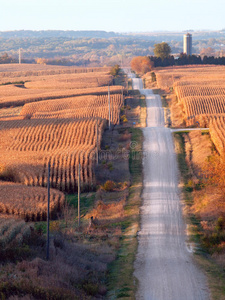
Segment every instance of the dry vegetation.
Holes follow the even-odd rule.
[[[48,118],[66,118],[99,117],[105,119],[109,119],[108,95],[97,95],[99,96],[91,95],[87,96],[83,96],[71,98],[57,99],[53,100],[41,101],[41,103],[30,103],[25,105],[21,111],[19,115],[25,118],[39,118],[43,119]],[[120,110],[123,104],[122,94],[114,94],[110,96],[111,119],[109,120],[114,124],[119,124],[120,120]]]
[[[15,87],[21,92],[22,89],[22,93],[19,95],[15,95],[15,91],[9,92],[8,96],[0,97],[0,108],[4,108],[14,106],[20,106],[26,103],[35,102],[46,100],[56,99],[60,99],[85,95],[104,95],[108,94],[108,87],[101,87],[81,89],[75,89],[55,90],[51,90],[47,92],[45,91],[47,90],[37,89],[38,90],[23,89],[20,87]],[[121,93],[121,86],[110,86],[110,93],[113,94],[117,93]],[[0,90],[1,92],[1,85]]]
[[[108,72],[102,73],[98,72],[98,73],[94,72],[96,73],[88,72],[90,73],[70,74],[57,75],[45,76],[37,77],[38,80],[25,82],[24,87],[30,89],[73,89],[80,88],[78,89],[86,88],[103,86],[107,86],[112,84],[112,76],[107,73]]]
[[[108,103],[108,82],[112,80],[107,68],[85,69],[42,66],[30,66],[0,65],[0,82],[12,84],[0,86],[0,137],[1,143],[0,147],[0,242],[4,242],[5,248],[0,249],[1,272],[0,277],[0,296],[6,299],[16,299],[20,297],[32,299],[102,299],[106,297],[107,288],[106,283],[110,263],[114,261],[123,240],[124,231],[129,228],[123,247],[126,257],[126,261],[121,260],[119,264],[124,266],[123,278],[118,280],[119,272],[115,268],[110,288],[119,287],[115,294],[123,294],[123,290],[130,283],[130,290],[125,292],[128,296],[133,295],[132,268],[136,244],[136,232],[138,224],[138,207],[140,200],[141,185],[135,186],[132,191],[133,198],[126,209],[129,192],[130,177],[129,168],[129,148],[132,135],[127,129],[113,126],[114,130],[105,130],[109,116]],[[125,120],[127,109],[123,107],[122,86],[110,86],[111,114],[111,121],[114,125],[120,123],[121,107]],[[50,261],[46,261],[45,223],[47,200],[47,172],[48,162],[51,166],[50,179],[51,184],[50,199],[51,220],[50,225]],[[81,164],[81,226],[77,226],[77,195],[78,164]],[[99,151],[99,165],[96,167],[97,149],[101,150],[101,146],[105,151]],[[138,120],[139,109],[134,108],[135,120]],[[140,177],[140,169],[136,175]],[[97,192],[93,192],[99,184]],[[36,222],[33,226],[29,221]],[[4,213],[4,221],[1,220]]]
[[[160,88],[169,89],[173,89],[177,98],[177,105],[182,113],[179,117],[181,119],[179,124],[190,126],[198,126],[205,127],[209,126],[210,118],[216,115],[225,113],[225,95],[224,97],[225,91],[224,81],[225,75],[225,68],[222,66],[199,66],[194,66],[170,68],[156,72],[157,76],[157,83]]]
[[[223,114],[215,116],[214,117],[210,119],[209,127],[211,138],[216,148],[221,155],[224,155],[225,145],[225,118],[224,120],[225,115],[221,115]]]
[[[13,215],[22,219],[26,221],[35,221],[46,220],[47,214],[47,189],[40,187],[30,187],[19,184],[7,182],[0,181],[0,192],[1,190],[0,199],[0,213],[5,214]],[[61,210],[64,204],[65,198],[64,194],[56,190],[51,189],[50,194],[50,212],[52,219]]]
[[[67,74],[74,74],[93,73],[110,72],[110,67],[100,68],[81,68],[67,67],[57,66],[28,64],[24,64],[20,65],[16,64],[2,64],[0,67],[0,84],[3,84],[11,82],[28,81],[33,81],[38,80],[44,76],[49,76]]]
[[[0,248],[1,248],[0,252],[11,244],[12,245],[22,245],[25,240],[31,235],[31,225],[30,225],[19,219],[15,218],[13,218],[5,214],[0,214]]]
[[[2,163],[4,160],[2,175],[3,178],[7,172],[16,180],[26,185],[39,186],[47,186],[47,168],[49,161],[51,164],[51,186],[63,191],[74,191],[77,189],[78,171],[77,165],[81,164],[81,180],[83,189],[93,187],[95,182],[93,167],[95,163],[96,157],[97,134],[96,130],[98,126],[98,143],[100,148],[102,134],[107,122],[103,119],[94,118],[77,120],[68,118],[69,119],[43,119],[1,121],[1,129],[0,133],[1,139],[1,151],[0,155]]]
[[[185,128],[186,126],[197,127],[209,127],[209,134],[198,131],[187,133],[175,134],[177,140],[180,135],[180,143],[185,145],[184,154],[187,165],[179,152],[178,158],[183,175],[184,185],[184,193],[186,204],[185,210],[188,214],[191,225],[191,235],[194,240],[201,244],[201,249],[196,249],[197,253],[202,250],[210,255],[210,260],[199,259],[207,268],[207,272],[210,276],[212,292],[216,299],[224,299],[225,236],[225,184],[224,179],[225,161],[224,157],[225,137],[224,133],[225,127],[224,123],[225,109],[225,87],[224,83],[225,77],[225,68],[222,66],[190,66],[186,67],[180,67],[166,68],[156,71],[158,87],[167,95],[168,102],[171,113],[172,126]]]

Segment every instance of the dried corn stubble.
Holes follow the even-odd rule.
[[[47,205],[47,200],[48,194],[46,188],[38,187],[30,187],[20,184],[5,182],[0,181],[0,191],[1,189],[0,198],[0,212],[5,214],[9,214],[17,216],[27,221],[33,221],[44,220],[46,219]],[[51,216],[54,217],[64,204],[65,198],[63,193],[53,189],[51,189],[50,194],[50,208]]]
[[[25,89],[17,88],[23,91],[18,95],[13,95],[15,94],[14,90],[9,92],[8,96],[0,97],[0,108],[7,107],[16,106],[20,106],[32,102],[39,102],[45,100],[61,99],[71,97],[75,97],[85,95],[103,95],[108,94],[108,87],[99,87],[80,89],[63,89],[59,90],[53,89],[48,90],[40,89],[34,89],[36,90],[29,89]],[[110,93],[113,94],[117,93],[121,93],[121,86],[110,86]],[[1,86],[0,89],[1,92]]]
[[[3,121],[0,124],[0,137],[2,142],[0,146],[0,161],[6,161],[6,168],[13,168],[14,174],[18,181],[27,185],[38,186],[47,186],[47,166],[49,161],[52,165],[51,172],[51,186],[64,191],[75,191],[77,187],[78,172],[77,167],[81,163],[81,181],[84,188],[88,189],[93,188],[95,181],[93,169],[96,158],[96,146],[97,140],[96,125],[99,129],[98,136],[99,149],[100,147],[102,134],[106,125],[106,120],[95,118],[78,120],[72,119],[48,119],[44,120],[40,119],[31,120]]]
[[[102,73],[99,72],[95,73],[72,74],[55,75],[44,77],[37,77],[37,79],[27,82],[24,84],[26,88],[30,89],[62,89],[81,88],[94,87],[105,86],[112,83],[112,76],[107,73]]]
[[[90,117],[100,117],[105,119],[109,119],[108,95],[97,95],[99,96],[92,95],[88,95],[90,96],[85,96],[70,98],[52,100],[26,104],[23,108],[20,114],[22,116],[25,118],[32,118],[30,117],[39,118],[60,118],[71,117],[75,118]],[[111,121],[115,124],[119,124],[119,120],[120,110],[123,104],[123,100],[121,94],[114,94],[110,96],[111,112]]]

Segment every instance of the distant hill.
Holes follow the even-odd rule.
[[[108,65],[120,64],[129,65],[129,63],[134,56],[143,56],[154,55],[154,45],[163,41],[168,43],[172,50],[172,54],[179,55],[183,50],[183,35],[189,31],[193,37],[193,54],[199,54],[203,51],[208,53],[210,51],[218,56],[225,55],[225,30],[215,31],[194,31],[192,30],[172,32],[167,31],[153,32],[127,32],[129,33],[110,32],[99,30],[78,31],[72,30],[43,30],[39,31],[27,30],[19,30],[17,31],[0,31],[0,57],[3,56],[3,61],[9,61],[7,55],[12,58],[10,62],[17,62],[18,58],[18,52],[20,47],[23,62],[35,63],[35,62],[52,64],[84,66],[89,66],[94,67]]]
[[[19,30],[17,31],[1,31],[0,33],[0,37],[8,39],[9,38],[44,38],[53,37],[58,38],[62,37],[69,38],[86,38],[84,37],[91,38],[108,38],[120,36],[122,35],[118,34],[114,33],[116,32],[96,31],[77,31],[49,30],[36,31],[28,30]]]

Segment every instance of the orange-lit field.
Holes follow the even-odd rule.
[[[0,213],[13,215],[21,218],[27,221],[33,221],[46,220],[47,214],[47,189],[42,187],[30,187],[22,185],[24,184],[6,182],[0,181],[0,187],[1,191],[0,198]],[[51,189],[50,194],[50,211],[52,217],[56,215],[60,210],[64,204],[65,197],[63,193],[53,189]]]
[[[51,164],[51,186],[63,191],[75,191],[77,188],[78,170],[77,166],[81,163],[81,180],[83,189],[91,189],[95,182],[93,171],[93,165],[95,164],[96,156],[97,135],[96,130],[98,126],[98,143],[101,144],[101,137],[106,124],[106,120],[98,118],[82,119],[78,120],[69,118],[65,119],[48,119],[18,120],[1,121],[1,127],[0,136],[1,140],[0,153],[0,161],[3,162],[3,169],[8,171],[13,177],[17,181],[29,186],[47,186],[47,166],[49,161]]]
[[[52,190],[51,207],[52,214],[63,205],[63,194],[58,191],[71,192],[77,191],[78,177],[78,165],[81,164],[81,187],[83,191],[93,190],[95,183],[94,167],[96,163],[97,151],[100,147],[103,133],[108,123],[109,118],[108,85],[112,85],[112,77],[109,73],[109,68],[92,68],[88,69],[82,68],[29,65],[0,65],[0,115],[0,179],[5,181],[0,183],[1,194],[0,203],[1,207],[0,212],[17,215],[27,220],[40,220],[45,219],[46,204],[47,178],[47,165],[51,163],[51,171],[50,178]],[[123,104],[122,86],[110,86],[110,121],[114,124],[120,124],[120,110]],[[7,188],[12,192],[6,193]]]
[[[159,87],[164,88],[173,88],[174,91],[177,97],[178,102],[183,113],[183,118],[185,121],[187,126],[194,125],[199,122],[201,126],[209,126],[209,121],[211,117],[225,113],[225,66],[197,66],[167,68],[157,72],[157,82]]]
[[[109,112],[108,95],[90,95],[88,96],[84,96],[59,99],[36,102],[25,104],[19,115],[26,118],[66,118],[100,117],[109,120]],[[119,124],[120,120],[120,110],[123,104],[122,95],[120,94],[114,94],[110,96],[110,106],[111,112],[110,117],[110,121],[115,124]]]

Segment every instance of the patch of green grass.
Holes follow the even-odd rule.
[[[85,215],[88,211],[94,207],[95,201],[95,193],[88,194],[84,193],[86,194],[81,194],[80,201],[80,209],[81,215]],[[76,194],[69,194],[67,195],[66,196],[66,200],[69,205],[73,207],[77,210],[78,206],[78,195]]]

